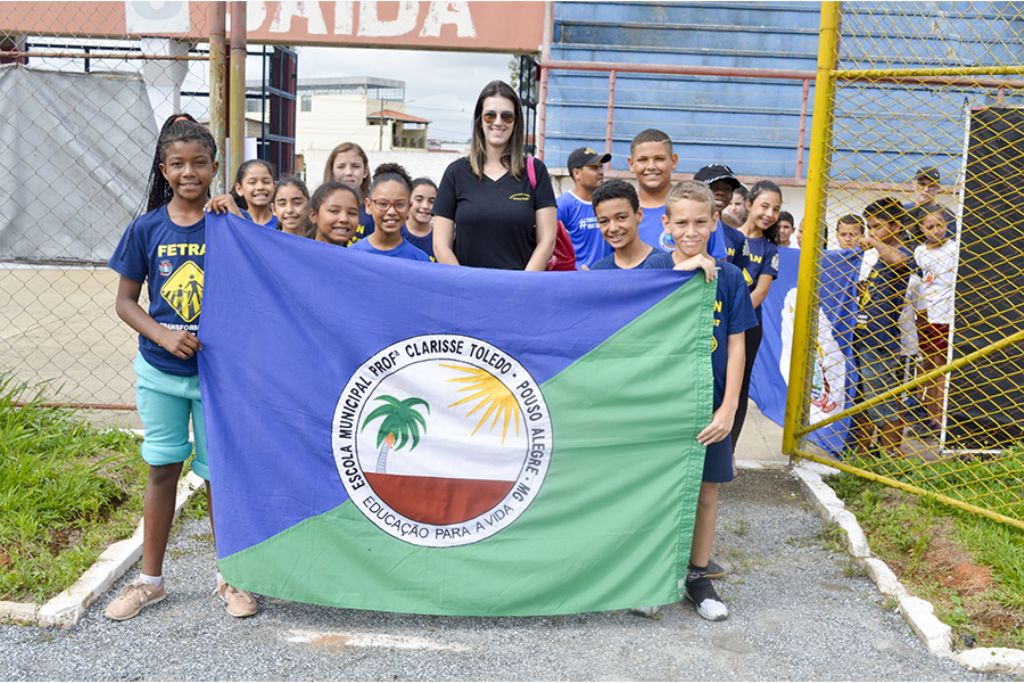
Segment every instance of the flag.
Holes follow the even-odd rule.
[[[677,581],[685,574],[705,453],[695,436],[710,421],[713,389],[710,361],[715,284],[674,271],[529,273],[451,267],[386,258],[264,230],[231,217],[209,216],[199,359],[219,564],[225,579],[238,587],[289,600],[369,610],[456,615],[533,615],[587,612],[678,601]]]
[[[849,408],[855,399],[856,369],[852,345],[853,330],[856,324],[857,284],[862,252],[850,250],[828,250],[823,253],[820,269],[819,304],[811,382],[809,425]],[[763,338],[752,370],[750,395],[764,415],[782,426],[784,417],[791,357],[800,250],[780,247],[778,275],[762,304]],[[828,452],[838,455],[842,452],[849,423],[847,418],[810,433],[809,438]]]

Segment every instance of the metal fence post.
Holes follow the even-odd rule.
[[[212,190],[214,194],[224,194],[226,185],[225,176],[227,169],[227,161],[225,115],[226,36],[226,15],[224,2],[211,2],[209,8],[210,34],[210,100],[209,104],[210,120],[210,130],[217,145],[221,167],[215,178]]]
[[[816,316],[812,315],[817,306],[817,264],[820,226],[830,158],[829,145],[833,112],[834,74],[837,54],[840,7],[838,2],[823,2],[821,9],[821,27],[815,89],[815,101],[812,120],[812,134],[801,252],[792,349],[785,416],[782,449],[785,454],[792,455],[795,447],[795,431],[804,415],[808,397],[806,390],[811,336],[815,331]]]
[[[245,126],[245,99],[246,85],[245,81],[246,43],[246,2],[232,1],[231,8],[229,118],[230,152],[228,156],[228,166],[225,177],[229,179],[244,160]]]

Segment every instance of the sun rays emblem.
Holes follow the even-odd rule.
[[[518,401],[508,387],[487,370],[475,367],[462,365],[441,364],[442,367],[464,373],[464,376],[451,378],[446,381],[465,385],[456,390],[460,393],[470,393],[446,407],[451,408],[477,401],[465,416],[469,417],[478,411],[487,407],[470,434],[474,436],[493,414],[489,429],[493,431],[499,420],[503,420],[502,431],[502,443],[507,439],[510,424],[514,425],[516,437],[520,432],[520,423],[521,413]]]

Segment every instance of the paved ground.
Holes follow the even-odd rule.
[[[101,613],[123,581],[99,601],[75,628],[63,630],[0,626],[0,679],[164,680],[227,679],[468,680],[536,679],[541,680],[989,680],[931,655],[844,555],[826,549],[821,521],[808,509],[794,481],[783,471],[744,471],[738,480],[724,488],[717,556],[731,565],[732,573],[719,586],[733,613],[728,622],[704,623],[686,602],[666,608],[658,621],[616,612],[553,618],[438,618],[332,609],[262,599],[262,611],[251,620],[233,620],[210,594],[214,582],[213,553],[205,521],[190,522],[175,537],[166,568],[170,597],[130,622],[111,623]]]

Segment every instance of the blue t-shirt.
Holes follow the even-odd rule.
[[[352,246],[356,243],[364,239],[374,232],[375,226],[372,216],[367,212],[362,204],[359,207],[359,223],[352,238],[347,242],[346,246]]]
[[[643,218],[639,227],[640,239],[649,244],[659,251],[670,252],[675,248],[674,241],[670,233],[665,230],[662,218],[666,213],[666,208],[662,206],[654,209],[643,209]],[[722,239],[720,230],[715,230],[710,234],[707,247],[708,252],[710,256],[717,259],[725,257],[725,246]],[[719,226],[723,225],[719,220]]]
[[[280,230],[281,228],[278,218],[272,214],[270,219],[267,223],[263,224],[256,223],[249,212],[245,209],[240,209],[242,216],[247,220],[261,226],[269,229]]]
[[[755,238],[747,237],[743,251],[746,262],[743,272],[747,285],[751,291],[755,288],[760,275],[768,275],[774,279],[778,278],[778,246],[765,237]]]
[[[717,271],[712,350],[712,365],[714,380],[714,398],[713,409],[718,410],[724,397],[728,356],[728,337],[733,334],[741,333],[758,325],[749,294],[739,269],[727,262],[719,262],[716,266]],[[673,269],[675,264],[671,254],[654,254],[646,261],[644,267],[650,269]],[[698,272],[694,277],[701,277],[702,273]]]
[[[777,279],[779,258],[778,253],[778,246],[765,237],[755,238],[747,237],[742,250],[742,258],[745,264],[742,270],[743,277],[750,291],[754,290],[761,275],[770,276],[773,280]],[[763,319],[760,306],[754,309],[759,323]]]
[[[901,246],[899,251],[908,258],[898,266],[893,267],[880,258],[868,273],[862,289],[855,331],[855,342],[869,344],[875,349],[887,351],[895,357],[901,350],[901,334],[899,323],[901,311],[905,304],[910,274],[915,269],[913,257],[909,250]]]
[[[746,241],[745,235],[739,230],[719,220],[717,230],[722,236],[725,248],[725,260],[734,265],[742,271],[747,265],[744,246]]]
[[[403,239],[425,253],[431,262],[436,262],[436,258],[433,249],[432,231],[426,235],[421,237],[413,234],[403,225],[401,232]]]
[[[615,261],[614,253],[612,253],[589,266],[590,270],[622,270]],[[652,249],[644,260],[631,269],[641,269],[645,268],[645,264],[653,257],[661,253],[656,250]]]
[[[662,218],[667,210],[664,205],[656,208],[642,208],[643,214],[638,233],[641,240],[655,248],[657,251],[670,252],[674,249],[674,244],[670,234],[665,231]]]
[[[192,226],[179,226],[171,221],[165,205],[136,218],[127,228],[108,263],[109,267],[127,279],[146,284],[150,302],[148,313],[154,320],[168,329],[198,332],[204,281],[205,237],[205,217]],[[199,372],[195,354],[187,360],[179,359],[140,334],[139,347],[141,355],[149,364],[166,373],[181,376],[194,376]]]
[[[388,250],[380,250],[372,246],[368,240],[361,240],[351,245],[350,248],[358,251],[363,251],[374,254],[417,261],[430,262],[430,257],[423,251],[404,240],[395,248]]]
[[[585,265],[589,267],[610,254],[613,250],[604,240],[599,229],[596,216],[591,204],[580,199],[571,192],[566,192],[557,198],[557,218],[565,227],[571,239],[575,253],[577,269]]]

